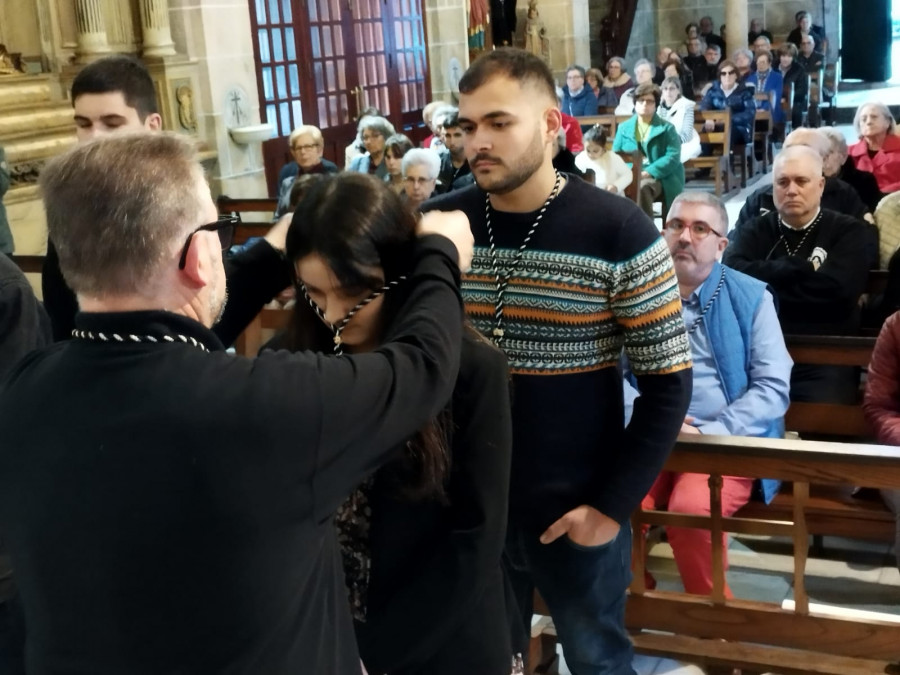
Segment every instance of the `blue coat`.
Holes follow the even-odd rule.
[[[770,68],[762,89],[759,85],[759,72],[755,71],[748,75],[744,83],[749,87],[755,88],[756,93],[763,93],[774,92],[774,100],[776,104],[773,110],[768,101],[757,101],[758,108],[762,110],[771,110],[773,122],[778,123],[784,122],[784,117],[781,102],[784,82],[782,72]]]
[[[355,157],[352,161],[347,171],[363,173],[369,173],[370,159],[369,153],[365,153],[365,154]],[[382,158],[382,161],[375,170],[374,175],[383,179],[388,173],[386,162]]]
[[[699,105],[700,110],[724,111],[726,107],[731,109],[732,142],[748,142],[752,137],[752,130],[754,123],[756,109],[753,90],[739,83],[734,91],[727,98],[719,82],[714,82],[703,98]]]
[[[581,91],[575,96],[571,95],[567,86],[562,87],[563,95],[562,112],[574,117],[593,115],[598,114],[598,103],[597,98],[590,86],[585,85]]]
[[[629,153],[639,149],[644,157],[643,169],[662,184],[664,200],[668,208],[676,196],[683,191],[685,182],[684,168],[681,162],[681,141],[678,133],[670,123],[662,119],[658,114],[654,114],[648,136],[639,145],[636,139],[637,114],[618,126],[613,145],[613,151]]]

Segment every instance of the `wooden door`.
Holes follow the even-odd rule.
[[[270,193],[275,195],[277,174],[285,163],[291,160],[287,138],[293,128],[305,123],[320,127],[325,141],[324,156],[343,167],[344,149],[356,137],[356,125],[361,109],[373,106],[417,143],[428,133],[421,121],[421,113],[430,93],[422,0],[252,0],[251,13],[260,101],[261,118],[275,127],[275,136],[263,145],[267,181]]]

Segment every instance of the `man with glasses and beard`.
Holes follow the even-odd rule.
[[[535,587],[549,606],[570,670],[577,675],[633,675],[633,649],[624,627],[625,593],[630,580],[630,516],[660,471],[684,419],[690,397],[690,357],[670,254],[649,218],[634,203],[555,172],[551,156],[561,125],[552,75],[546,63],[522,50],[506,48],[491,52],[476,60],[459,82],[459,123],[465,134],[466,154],[477,184],[430,201],[425,208],[459,208],[469,216],[476,242],[476,256],[462,287],[468,313],[476,328],[507,353],[513,380],[513,453],[509,526],[504,560],[521,612],[521,627],[529,634]],[[643,392],[630,425],[624,428],[619,358],[623,345]]]
[[[727,245],[728,216],[720,199],[704,191],[679,194],[670,208],[663,232],[674,262],[683,308],[683,318],[690,340],[693,363],[693,394],[681,433],[775,437],[783,437],[783,417],[789,403],[789,385],[792,362],[785,345],[771,293],[762,282],[722,265],[719,261]],[[713,586],[710,530],[669,527],[665,528],[686,592],[708,596]],[[662,472],[642,503],[643,508],[701,515],[710,515],[709,475]],[[750,499],[754,482],[751,478],[724,476],[721,492],[723,516],[731,516]],[[769,502],[776,492],[779,482],[765,479],[760,482],[764,498]],[[723,533],[724,566],[727,570],[727,535]],[[626,400],[633,398],[635,390],[626,384]],[[656,581],[647,573],[647,586],[654,589]],[[725,597],[734,597],[726,582]]]
[[[360,667],[333,518],[344,499],[446,404],[456,379],[464,321],[457,276],[471,258],[472,235],[463,214],[428,214],[420,224],[420,239],[410,248],[414,271],[404,281],[409,296],[381,346],[372,352],[337,358],[310,353],[267,352],[253,360],[228,354],[211,327],[224,306],[226,283],[222,254],[235,220],[218,216],[191,141],[175,134],[118,134],[78,147],[48,163],[40,175],[49,231],[58,245],[60,265],[81,306],[72,339],[29,354],[0,389],[0,529],[9,548],[26,620],[26,671],[37,673],[318,673],[359,675]]]

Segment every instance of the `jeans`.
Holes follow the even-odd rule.
[[[633,648],[624,626],[626,591],[631,580],[631,529],[628,523],[624,524],[615,539],[598,547],[583,547],[564,536],[547,545],[541,544],[539,538],[541,532],[510,521],[503,560],[521,612],[523,624],[529,635],[533,608],[533,594],[536,587],[550,610],[567,665],[574,675],[636,675],[632,666]],[[521,651],[527,654],[527,647],[523,646]]]

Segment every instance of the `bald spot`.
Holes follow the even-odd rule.
[[[804,168],[808,168],[813,176],[821,177],[823,174],[823,161],[821,156],[811,147],[804,145],[794,145],[790,147],[784,147],[780,153],[776,156],[774,164],[774,173],[776,177],[781,173],[784,164],[793,160],[801,162]]]
[[[815,129],[805,128],[801,128],[791,132],[786,138],[783,145],[783,151],[792,147],[805,147],[812,148],[819,156],[820,160],[824,160],[832,150],[832,145],[830,139],[821,132]]]

